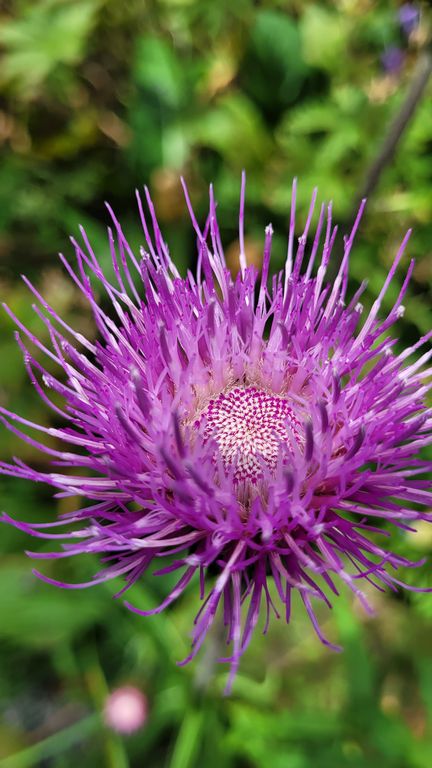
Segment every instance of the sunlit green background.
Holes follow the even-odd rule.
[[[194,243],[178,180],[184,174],[199,216],[205,219],[208,183],[214,181],[228,259],[235,264],[240,172],[247,169],[247,257],[259,265],[264,226],[271,221],[276,231],[274,266],[283,264],[292,176],[299,177],[300,227],[313,186],[319,185],[321,199],[333,199],[335,215],[345,232],[367,173],[403,100],[428,45],[431,18],[425,2],[419,28],[407,39],[397,20],[398,3],[349,0],[331,2],[226,0],[6,0],[0,1],[0,295],[29,327],[46,337],[19,276],[24,271],[68,320],[90,335],[95,333],[89,312],[59,266],[57,251],[71,252],[67,237],[84,224],[103,263],[108,264],[104,199],[112,203],[134,245],[141,241],[133,188],[149,183],[170,250],[183,269],[194,264]],[[242,663],[231,697],[222,697],[227,671],[220,666],[203,689],[213,641],[194,663],[181,670],[175,663],[187,654],[190,625],[197,606],[196,588],[161,616],[141,620],[111,598],[119,584],[66,593],[36,581],[23,549],[39,547],[25,535],[3,525],[0,530],[0,768],[139,767],[157,768],[429,768],[432,764],[432,596],[372,595],[379,616],[369,620],[343,590],[333,612],[320,614],[327,635],[346,646],[340,656],[321,648],[298,604],[290,628],[274,621],[267,638],[257,633]],[[370,282],[369,303],[378,289],[407,226],[415,227],[409,251],[418,260],[399,333],[404,344],[429,330],[432,266],[432,91],[430,84],[371,198],[352,258],[352,288],[366,276]],[[14,343],[12,323],[0,314],[0,403],[45,424],[52,417],[32,392]],[[137,685],[148,697],[149,713],[144,729],[125,739],[104,727],[101,715],[107,692],[125,683]],[[2,477],[1,509],[26,520],[49,520],[73,507],[76,500],[53,501],[49,490]],[[86,559],[42,564],[43,572],[75,582],[90,577],[98,565]],[[400,534],[393,545],[413,559],[432,554],[432,534],[423,527],[418,534]],[[47,460],[0,428],[0,457],[16,454],[44,469]],[[144,578],[131,596],[140,606],[153,607],[167,589],[167,583]],[[402,51],[401,69],[388,74],[381,59],[394,45]],[[432,582],[428,563],[421,574],[409,573],[407,579],[426,585]]]

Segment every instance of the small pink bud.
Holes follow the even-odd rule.
[[[126,685],[114,690],[107,698],[104,709],[104,718],[107,726],[120,733],[125,734],[129,734],[137,730],[143,726],[146,721],[148,712],[148,706],[146,697],[140,690],[133,686]]]

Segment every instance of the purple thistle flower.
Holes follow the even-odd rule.
[[[54,522],[32,525],[3,516],[3,520],[39,538],[66,539],[62,552],[30,553],[33,558],[61,558],[89,552],[100,555],[104,566],[89,583],[71,585],[37,574],[50,584],[79,589],[122,575],[126,583],[119,595],[167,555],[156,575],[178,572],[178,582],[158,607],[144,612],[126,602],[127,607],[140,615],[157,614],[176,600],[195,577],[202,603],[193,627],[191,658],[195,656],[218,612],[222,614],[230,650],[231,681],[264,607],[266,632],[271,612],[280,617],[268,584],[271,580],[288,623],[292,591],[297,590],[321,642],[335,648],[323,635],[315,612],[317,601],[330,606],[329,594],[338,595],[338,581],[348,586],[368,610],[372,610],[359,586],[363,580],[379,589],[405,586],[396,574],[398,568],[418,566],[377,542],[376,532],[389,537],[392,529],[411,530],[416,521],[432,519],[426,509],[432,500],[425,474],[430,465],[418,456],[421,449],[432,442],[432,417],[424,402],[432,369],[423,370],[432,350],[413,360],[413,356],[432,336],[432,331],[403,352],[397,353],[389,330],[403,313],[402,303],[414,265],[412,260],[398,298],[388,315],[380,318],[382,301],[401,260],[410,232],[404,239],[380,293],[362,324],[360,299],[367,282],[346,302],[349,256],[365,204],[364,200],[345,245],[338,275],[326,286],[325,277],[336,235],[330,205],[321,207],[316,233],[307,254],[306,247],[317,195],[314,191],[305,229],[294,248],[296,185],[294,181],[287,255],[284,270],[269,279],[273,227],[266,227],[262,271],[247,265],[244,243],[245,178],[243,174],[239,218],[239,274],[233,279],[225,264],[211,186],[209,215],[202,231],[197,222],[184,184],[185,197],[197,239],[197,273],[181,278],[162,237],[149,193],[145,189],[152,234],[137,194],[145,241],[139,260],[133,253],[113,212],[109,238],[115,280],[109,282],[82,229],[83,246],[74,241],[76,268],[61,256],[65,268],[91,306],[100,336],[94,343],[69,327],[27,279],[23,278],[39,303],[34,308],[48,329],[52,347],[46,347],[6,308],[18,327],[17,337],[29,375],[40,396],[69,426],[54,428],[38,425],[1,407],[2,421],[13,432],[54,459],[52,472],[37,471],[18,459],[0,465],[3,474],[51,484],[61,497],[79,494],[90,502]],[[59,368],[59,378],[46,370],[24,345],[25,336]],[[23,432],[16,424],[56,437],[60,447],[48,447]],[[94,291],[95,279],[106,294],[118,319],[106,314]],[[69,524],[74,531],[62,535],[51,530]],[[50,390],[62,397],[63,407],[50,400]],[[322,255],[315,274],[313,269],[320,249]]]

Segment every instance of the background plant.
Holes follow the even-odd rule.
[[[300,212],[304,211],[314,185],[334,201],[335,218],[347,227],[358,194],[428,45],[431,12],[423,5],[420,22],[408,35],[400,23],[398,3],[346,0],[336,2],[224,0],[37,0],[4,0],[0,8],[0,282],[2,296],[27,325],[40,329],[18,275],[25,271],[68,319],[92,334],[92,321],[58,265],[56,252],[67,247],[67,235],[83,223],[107,265],[103,200],[111,202],[135,245],[141,241],[132,189],[147,182],[153,191],[159,219],[175,259],[185,269],[193,264],[194,242],[177,177],[185,175],[200,214],[204,215],[208,183],[214,181],[228,257],[235,264],[240,171],[248,169],[247,255],[258,264],[264,226],[271,220],[276,231],[275,267],[284,257],[292,175],[298,175]],[[144,623],[107,598],[116,588],[64,594],[36,581],[23,554],[24,536],[4,526],[1,531],[0,594],[0,767],[104,765],[189,768],[204,766],[295,768],[429,768],[432,749],[432,660],[430,654],[432,603],[428,596],[386,597],[379,601],[379,619],[369,620],[355,612],[347,594],[339,601],[325,630],[347,648],[341,657],[325,652],[299,617],[289,630],[275,626],[264,642],[257,635],[243,663],[230,700],[220,698],[226,679],[220,670],[207,682],[211,659],[204,653],[194,666],[179,671],[174,663],[186,654],[185,638],[194,612],[193,598]],[[370,199],[352,258],[353,289],[366,273],[372,297],[379,289],[396,248],[409,225],[415,227],[409,253],[418,260],[400,332],[404,344],[429,330],[432,265],[432,112],[430,83]],[[6,314],[0,317],[0,401],[36,420],[49,418],[28,384]],[[101,714],[108,690],[131,681],[147,693],[149,711],[143,730],[124,740],[103,726]],[[39,521],[54,507],[48,490],[2,478],[2,507],[18,517]],[[407,556],[432,554],[432,534],[424,528],[417,535],[400,533],[400,551]],[[135,588],[134,600],[145,608],[155,605],[160,596],[150,580]],[[66,579],[77,582],[95,569],[89,559],[62,565]],[[0,438],[1,458],[24,449],[3,429]],[[400,53],[397,67],[384,54],[395,49]],[[24,459],[41,463],[28,446]],[[57,501],[61,512],[72,502]]]

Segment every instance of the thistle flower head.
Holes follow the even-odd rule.
[[[114,213],[108,235],[115,278],[110,283],[84,232],[82,246],[74,241],[76,266],[61,256],[65,268],[90,305],[99,332],[96,342],[75,332],[26,280],[37,301],[36,310],[48,329],[52,345],[48,348],[14,317],[26,367],[36,390],[66,425],[56,429],[32,423],[2,407],[2,419],[8,428],[53,458],[53,469],[45,473],[18,461],[0,464],[0,472],[52,485],[61,495],[87,498],[82,509],[40,526],[4,519],[36,537],[58,539],[57,526],[72,525],[62,550],[49,555],[55,559],[89,552],[99,554],[104,566],[89,584],[68,585],[39,574],[45,581],[69,588],[88,586],[122,575],[126,590],[150,568],[159,576],[178,571],[178,581],[158,607],[146,612],[126,603],[131,610],[141,614],[157,613],[172,604],[193,581],[202,603],[193,627],[191,659],[197,652],[218,613],[226,627],[232,678],[264,607],[266,632],[271,612],[279,616],[278,600],[289,622],[292,590],[298,591],[318,636],[327,646],[315,612],[318,603],[328,604],[342,581],[369,608],[360,583],[395,589],[402,583],[396,574],[399,567],[416,565],[395,553],[376,536],[430,517],[424,509],[432,500],[419,450],[431,442],[431,416],[424,403],[431,369],[422,368],[432,353],[416,354],[432,333],[398,354],[389,332],[403,312],[402,302],[413,267],[412,262],[392,310],[382,317],[381,305],[403,254],[410,233],[405,238],[370,313],[363,318],[360,298],[367,283],[347,299],[348,262],[364,203],[345,242],[340,267],[330,285],[325,279],[336,234],[330,206],[320,208],[315,236],[307,242],[316,200],[315,190],[304,230],[295,244],[295,181],[285,267],[269,279],[273,228],[266,229],[261,273],[247,264],[244,243],[245,180],[243,176],[239,220],[239,272],[235,280],[226,267],[211,187],[209,217],[201,230],[184,189],[197,244],[197,273],[180,276],[161,234],[147,189],[148,215],[137,195],[145,242],[138,257],[131,249]],[[25,336],[58,367],[59,376],[47,371],[25,346]],[[33,429],[52,436],[59,443],[55,448],[35,440]]]

